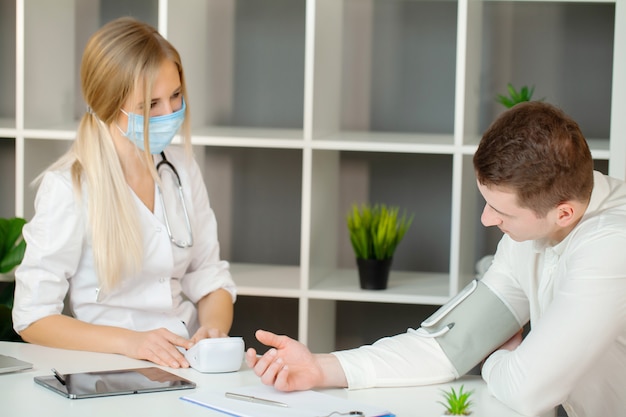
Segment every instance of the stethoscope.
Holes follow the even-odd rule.
[[[164,218],[168,236],[173,244],[180,248],[188,248],[193,246],[193,236],[189,217],[184,197],[182,184],[178,173],[176,169],[167,159],[163,151],[160,153],[162,160],[157,164],[156,169],[160,177],[160,168],[163,166],[167,167],[173,172],[180,200],[184,213],[187,231],[189,237],[187,241],[175,239],[172,233],[162,192],[159,187],[159,195],[164,214]]]

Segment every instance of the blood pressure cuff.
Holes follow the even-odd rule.
[[[414,332],[422,337],[434,337],[457,371],[458,376],[464,375],[488,355],[513,336],[521,327],[515,315],[509,308],[489,287],[478,280],[474,281],[422,323],[419,329]]]

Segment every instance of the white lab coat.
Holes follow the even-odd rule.
[[[195,161],[189,165],[181,148],[170,146],[166,151],[167,158],[176,168],[180,176],[194,239],[194,247],[181,249],[171,243],[165,225],[158,187],[155,187],[155,206],[153,214],[133,193],[144,237],[144,257],[142,270],[134,276],[125,276],[119,286],[110,291],[101,291],[94,268],[90,231],[85,202],[77,203],[68,171],[45,173],[35,201],[36,214],[25,226],[23,232],[27,247],[23,262],[16,272],[16,289],[13,313],[14,329],[19,332],[41,318],[63,312],[67,300],[70,313],[78,319],[89,323],[121,327],[141,331],[164,327],[188,339],[198,328],[196,302],[212,291],[223,288],[230,292],[234,301],[237,293],[227,262],[220,260],[216,221],[198,165]],[[186,239],[188,235],[183,215],[172,210],[169,218],[174,236]],[[172,187],[172,182],[164,180],[163,195],[168,207],[179,200]],[[155,156],[157,162],[162,158]]]

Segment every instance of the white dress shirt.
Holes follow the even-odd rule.
[[[527,415],[539,415],[562,403],[570,417],[619,416],[626,410],[626,184],[596,172],[591,200],[584,216],[571,233],[556,246],[545,246],[536,241],[516,242],[506,236],[502,238],[491,266],[481,280],[509,304],[522,323],[530,320],[532,329],[519,347],[515,351],[499,350],[489,356],[482,369],[483,377],[493,395],[517,411]],[[433,339],[423,338],[410,331],[404,334],[380,340],[373,345],[349,351],[335,353],[343,367],[351,388],[392,385],[415,385],[449,381],[455,377],[452,365]]]
[[[67,307],[72,315],[78,319],[89,323],[114,326],[143,331],[164,327],[186,338],[190,337],[199,327],[195,303],[210,292],[223,288],[230,292],[234,301],[237,293],[227,262],[220,260],[216,221],[197,162],[189,164],[181,148],[170,146],[165,152],[168,159],[175,167],[180,177],[194,241],[191,248],[180,248],[171,243],[165,224],[164,213],[159,194],[162,190],[168,211],[172,234],[179,239],[188,239],[188,233],[183,213],[175,208],[180,202],[170,178],[163,178],[163,190],[155,186],[155,205],[153,214],[133,192],[144,241],[144,258],[141,270],[135,276],[125,276],[117,287],[107,291],[101,290],[96,274],[84,194],[82,204],[76,200],[69,171],[45,173],[35,201],[36,215],[24,227],[23,232],[27,247],[23,262],[16,272],[16,286],[13,318],[15,330],[19,332],[41,318],[60,313]],[[155,161],[160,161],[161,156],[155,156]]]

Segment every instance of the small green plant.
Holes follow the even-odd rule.
[[[471,413],[470,407],[473,403],[469,399],[473,392],[474,391],[464,392],[464,386],[462,385],[457,393],[452,386],[449,391],[442,390],[446,402],[438,401],[441,404],[446,408],[446,414],[451,415],[470,415]]]
[[[411,225],[414,215],[407,218],[406,211],[399,217],[399,207],[388,207],[383,204],[377,204],[373,206],[366,204],[359,206],[353,204],[352,211],[348,213],[347,222],[351,243],[357,258],[364,259],[388,259],[392,257],[398,245]]]
[[[23,241],[22,232],[23,227],[26,222],[23,218],[16,217],[14,218],[0,218],[0,274],[11,272],[14,268],[22,262],[27,242]]]
[[[512,107],[519,103],[527,101],[531,101],[534,91],[534,86],[530,87],[526,86],[522,86],[518,92],[511,83],[507,83],[508,96],[500,94],[496,96],[496,101],[501,104],[508,108]]]

